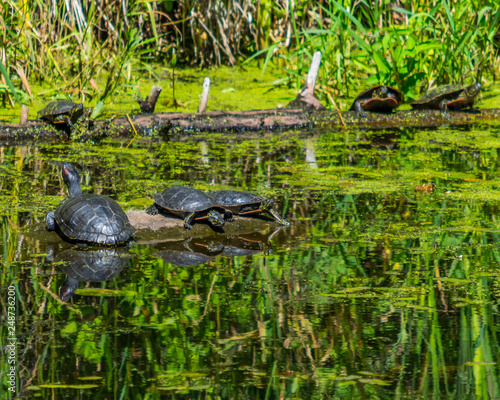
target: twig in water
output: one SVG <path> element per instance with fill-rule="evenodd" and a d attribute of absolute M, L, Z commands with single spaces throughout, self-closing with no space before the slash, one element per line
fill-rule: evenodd
<path fill-rule="evenodd" d="M 133 130 L 135 134 L 133 138 L 131 140 L 127 145 L 126 147 L 127 149 L 130 145 L 135 139 L 138 135 L 136 130 L 128 114 L 126 114 L 127 120 L 128 118 L 129 123 Z"/>

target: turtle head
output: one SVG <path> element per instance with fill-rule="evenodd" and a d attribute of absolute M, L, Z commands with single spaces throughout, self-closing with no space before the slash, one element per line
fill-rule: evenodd
<path fill-rule="evenodd" d="M 481 84 L 480 83 L 476 83 L 465 88 L 464 92 L 467 98 L 472 98 L 476 97 L 479 93 L 481 88 Z"/>
<path fill-rule="evenodd" d="M 223 245 L 220 243 L 210 241 L 206 246 L 207 250 L 211 253 L 220 252 L 224 249 L 224 245 Z"/>
<path fill-rule="evenodd" d="M 66 280 L 60 289 L 60 297 L 62 301 L 66 301 L 72 297 L 79 286 L 79 281 L 69 276 L 67 276 Z"/>
<path fill-rule="evenodd" d="M 372 92 L 372 98 L 386 98 L 388 95 L 388 90 L 387 86 L 381 86 Z"/>
<path fill-rule="evenodd" d="M 261 203 L 260 208 L 263 212 L 264 211 L 271 209 L 274 203 L 274 200 L 271 198 L 267 198 L 269 199 L 266 199 Z"/>
<path fill-rule="evenodd" d="M 208 220 L 212 225 L 216 227 L 220 227 L 224 226 L 225 222 L 225 218 L 223 214 L 216 210 L 210 210 L 207 215 Z"/>
<path fill-rule="evenodd" d="M 71 111 L 70 119 L 74 122 L 76 122 L 80 116 L 82 116 L 84 112 L 83 102 L 74 105 Z"/>
<path fill-rule="evenodd" d="M 81 194 L 80 182 L 80 178 L 78 173 L 72 164 L 64 161 L 62 171 L 62 177 L 65 183 L 68 188 L 69 196 L 73 196 Z"/>

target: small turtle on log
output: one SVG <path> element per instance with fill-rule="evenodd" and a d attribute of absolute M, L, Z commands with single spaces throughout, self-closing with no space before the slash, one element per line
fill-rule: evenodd
<path fill-rule="evenodd" d="M 461 85 L 450 85 L 440 86 L 426 93 L 419 99 L 411 103 L 412 108 L 417 110 L 428 109 L 436 109 L 441 110 L 442 113 L 447 114 L 449 110 L 458 111 L 467 108 L 472 108 L 476 97 L 480 92 L 481 86 L 480 82 L 469 86 Z"/>
<path fill-rule="evenodd" d="M 384 85 L 378 85 L 370 88 L 364 91 L 357 96 L 349 110 L 350 111 L 356 111 L 359 116 L 366 117 L 367 115 L 366 111 L 389 112 L 398 107 L 403 102 L 403 93 L 392 87 Z"/>
<path fill-rule="evenodd" d="M 83 103 L 75 103 L 69 100 L 57 100 L 50 103 L 38 112 L 37 113 L 41 119 L 45 120 L 52 123 L 57 126 L 66 126 L 73 129 L 73 124 L 83 115 L 84 111 Z"/>
<path fill-rule="evenodd" d="M 207 194 L 200 190 L 185 186 L 172 186 L 154 195 L 154 199 L 155 203 L 146 209 L 146 212 L 151 215 L 157 215 L 160 211 L 165 210 L 184 219 L 184 227 L 191 230 L 194 229 L 192 225 L 193 221 L 206 219 L 215 227 L 220 227 L 224 226 L 226 220 L 232 221 L 232 216 L 221 207 L 214 202 Z"/>
<path fill-rule="evenodd" d="M 267 199 L 261 196 L 249 192 L 229 190 L 217 190 L 208 192 L 209 195 L 218 206 L 222 207 L 231 213 L 239 215 L 245 215 L 255 213 L 260 213 L 267 211 L 273 217 L 275 221 L 281 225 L 287 226 L 291 224 L 281 217 L 271 208 L 274 203 L 272 198 Z"/>

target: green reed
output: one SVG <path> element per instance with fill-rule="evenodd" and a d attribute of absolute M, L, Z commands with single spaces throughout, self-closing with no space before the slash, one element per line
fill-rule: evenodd
<path fill-rule="evenodd" d="M 326 99 L 325 93 L 346 97 L 352 96 L 353 87 L 366 86 L 377 84 L 389 84 L 403 91 L 408 98 L 416 98 L 420 93 L 437 84 L 481 82 L 488 83 L 495 79 L 500 61 L 495 37 L 499 29 L 500 10 L 490 2 L 439 2 L 434 7 L 432 2 L 424 2 L 410 8 L 393 7 L 394 2 L 371 3 L 364 0 L 356 3 L 355 7 L 350 9 L 351 2 L 330 0 L 323 6 L 318 5 L 310 10 L 310 14 L 315 23 L 313 27 L 298 26 L 294 32 L 295 46 L 285 46 L 286 38 L 274 43 L 255 55 L 266 55 L 265 68 L 274 56 L 285 61 L 286 80 L 299 86 L 308 69 L 311 53 L 322 51 L 322 80 L 319 86 L 320 96 Z"/>
<path fill-rule="evenodd" d="M 308 68 L 311 55 L 318 50 L 323 52 L 319 86 L 320 99 L 354 96 L 360 84 L 365 86 L 382 83 L 390 84 L 402 90 L 408 98 L 415 98 L 423 91 L 437 84 L 448 83 L 491 82 L 497 78 L 500 59 L 498 52 L 500 20 L 500 9 L 495 1 L 456 1 L 403 3 L 386 0 L 366 1 L 329 0 L 321 2 L 306 0 L 291 2 L 280 1 L 222 0 L 201 4 L 193 0 L 165 1 L 93 2 L 89 0 L 75 1 L 69 9 L 62 3 L 11 0 L 0 3 L 0 92 L 3 97 L 3 104 L 30 101 L 29 83 L 51 83 L 54 92 L 80 95 L 84 93 L 102 100 L 111 94 L 122 83 L 131 84 L 131 71 L 152 71 L 151 63 L 209 66 L 224 64 L 235 65 L 249 58 L 263 57 L 264 68 L 272 61 L 284 68 L 285 76 L 281 81 L 300 88 Z M 107 82 L 104 88 L 96 88 L 92 81 L 100 77 Z"/>

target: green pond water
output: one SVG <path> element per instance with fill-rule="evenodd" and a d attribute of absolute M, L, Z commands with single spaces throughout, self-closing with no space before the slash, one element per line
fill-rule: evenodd
<path fill-rule="evenodd" d="M 459 129 L 417 130 L 382 132 L 288 132 L 244 137 L 236 135 L 201 135 L 163 139 L 110 140 L 100 144 L 42 143 L 0 147 L 0 247 L 2 254 L 0 281 L 3 315 L 0 329 L 4 350 L 12 331 L 16 339 L 16 392 L 21 398 L 144 399 L 500 399 L 500 128 L 483 126 Z M 83 191 L 110 195 L 126 210 L 140 210 L 152 204 L 152 194 L 176 182 L 202 189 L 244 189 L 275 199 L 274 209 L 292 224 L 281 229 L 266 217 L 256 218 L 256 231 L 229 235 L 215 231 L 207 239 L 180 240 L 164 232 L 153 240 L 137 240 L 122 250 L 79 250 L 44 232 L 44 217 L 67 195 L 59 170 L 61 161 L 71 161 L 81 172 Z M 1 393 L 7 393 L 8 351 L 0 354 Z M 64 289 L 75 282 L 78 288 L 71 298 L 62 301 Z M 15 319 L 7 319 L 10 298 L 15 298 Z M 90 264 L 103 271 L 86 281 Z M 429 184 L 430 191 L 415 190 Z"/>

